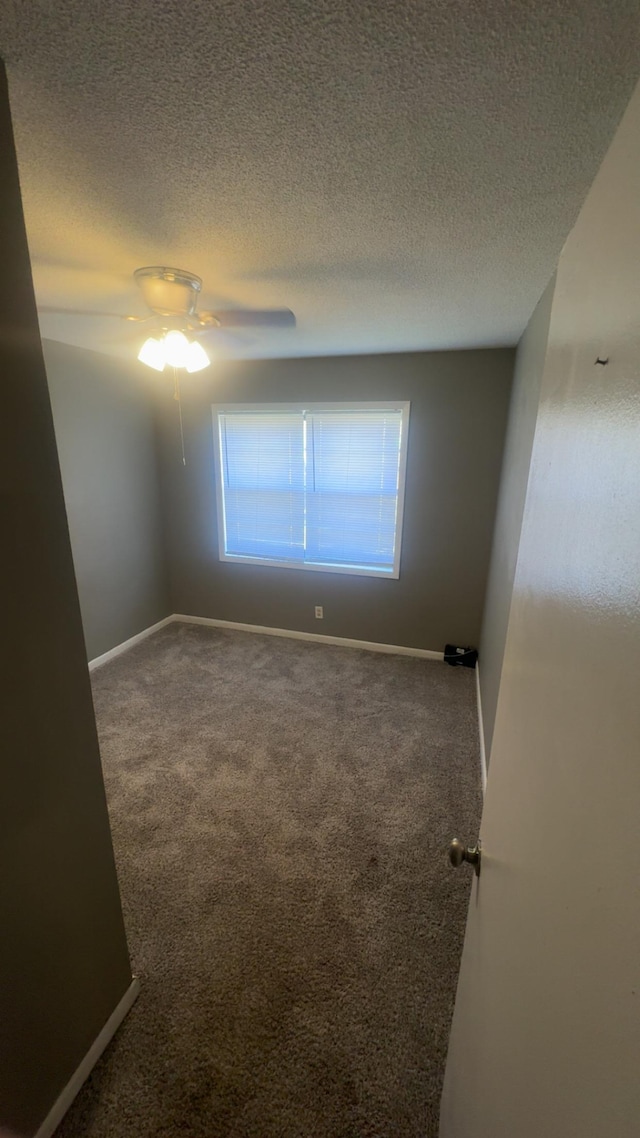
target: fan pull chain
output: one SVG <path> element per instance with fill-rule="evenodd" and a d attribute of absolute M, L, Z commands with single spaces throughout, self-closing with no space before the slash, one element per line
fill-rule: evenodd
<path fill-rule="evenodd" d="M 174 399 L 178 402 L 180 430 L 183 466 L 186 466 L 185 447 L 184 442 L 183 421 L 181 403 L 180 383 L 178 369 L 174 367 L 173 369 L 174 379 Z"/>

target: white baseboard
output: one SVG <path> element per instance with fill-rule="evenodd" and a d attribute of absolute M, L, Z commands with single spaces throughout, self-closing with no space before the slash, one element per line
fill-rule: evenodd
<path fill-rule="evenodd" d="M 442 661 L 445 656 L 442 652 L 407 646 L 379 643 L 295 630 L 268 627 L 219 619 L 181 614 L 172 614 L 89 662 L 89 670 L 92 671 L 125 652 L 146 638 L 170 623 L 175 622 L 189 623 L 259 634 L 276 636 L 377 652 L 417 657 Z"/>
<path fill-rule="evenodd" d="M 140 986 L 139 980 L 134 976 L 129 987 L 107 1021 L 87 1053 L 56 1101 L 36 1133 L 35 1138 L 51 1138 L 93 1068 L 111 1040 L 139 994 Z"/>
<path fill-rule="evenodd" d="M 175 613 L 171 619 L 178 622 L 189 623 L 240 631 L 309 641 L 384 653 L 412 656 L 443 661 L 443 652 L 405 646 L 386 644 L 294 630 L 268 627 L 213 618 L 199 617 Z"/>
<path fill-rule="evenodd" d="M 479 666 L 476 662 L 475 674 L 476 672 L 476 687 L 478 718 L 479 732 L 482 791 L 484 795 L 487 783 L 487 767 L 482 707 Z"/>
<path fill-rule="evenodd" d="M 132 647 L 171 622 L 176 618 L 171 615 L 144 630 L 99 656 L 88 662 L 89 670 L 92 671 L 106 663 Z"/>

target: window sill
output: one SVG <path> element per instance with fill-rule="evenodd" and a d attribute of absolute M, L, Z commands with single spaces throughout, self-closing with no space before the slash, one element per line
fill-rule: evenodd
<path fill-rule="evenodd" d="M 222 562 L 229 564 L 239 564 L 280 568 L 297 571 L 330 573 L 342 575 L 349 575 L 364 576 L 382 579 L 399 579 L 399 567 L 377 568 L 370 566 L 363 566 L 322 563 L 281 561 L 273 559 L 249 557 L 231 554 L 224 554 L 219 557 Z"/>

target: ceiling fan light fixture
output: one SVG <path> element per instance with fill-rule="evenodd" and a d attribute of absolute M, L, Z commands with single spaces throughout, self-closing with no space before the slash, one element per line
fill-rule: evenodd
<path fill-rule="evenodd" d="M 150 336 L 142 346 L 138 355 L 138 360 L 158 371 L 162 372 L 167 361 L 163 342 Z"/>
<path fill-rule="evenodd" d="M 186 366 L 190 344 L 185 335 L 181 332 L 177 330 L 169 330 L 164 337 L 164 353 L 166 361 L 169 365 L 177 368 L 181 368 Z"/>
<path fill-rule="evenodd" d="M 185 365 L 187 372 L 191 373 L 196 372 L 210 365 L 210 359 L 200 342 L 194 341 L 189 344 L 186 355 Z"/>

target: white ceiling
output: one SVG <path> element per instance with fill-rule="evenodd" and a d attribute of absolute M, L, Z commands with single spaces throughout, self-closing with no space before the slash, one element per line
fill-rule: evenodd
<path fill-rule="evenodd" d="M 131 274 L 138 265 L 162 263 L 187 269 L 204 277 L 203 306 L 290 306 L 299 318 L 296 330 L 256 331 L 219 342 L 222 355 L 269 356 L 427 349 L 515 343 L 548 279 L 640 71 L 640 18 L 636 0 L 228 0 L 9 0 L 0 13 L 0 53 L 7 62 L 28 232 L 39 305 L 141 312 Z M 99 350 L 130 351 L 131 326 L 117 320 L 40 315 L 43 336 Z"/>

